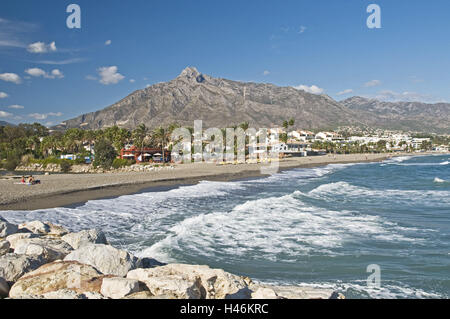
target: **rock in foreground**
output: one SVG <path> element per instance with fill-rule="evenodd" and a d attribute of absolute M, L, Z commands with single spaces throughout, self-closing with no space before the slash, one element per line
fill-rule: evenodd
<path fill-rule="evenodd" d="M 102 282 L 104 276 L 93 267 L 73 261 L 69 262 L 60 261 L 55 263 L 46 264 L 20 278 L 11 288 L 9 295 L 12 298 L 21 298 L 24 296 L 41 296 L 48 293 L 63 290 L 71 290 L 78 294 L 86 292 L 94 292 L 99 293 L 101 288 Z"/>
<path fill-rule="evenodd" d="M 7 282 L 11 283 L 15 282 L 25 274 L 28 272 L 38 268 L 39 267 L 44 264 L 44 260 L 38 256 L 32 255 L 31 256 L 15 254 L 16 253 L 11 253 L 0 257 L 0 277 L 3 277 Z"/>
<path fill-rule="evenodd" d="M 230 274 L 221 269 L 213 269 L 204 265 L 164 264 L 152 258 L 138 258 L 126 251 L 115 248 L 107 243 L 106 237 L 101 231 L 89 230 L 69 234 L 63 227 L 46 222 L 35 221 L 26 223 L 18 227 L 0 217 L 0 231 L 3 236 L 0 242 L 0 298 L 25 299 L 252 299 L 300 299 L 339 298 L 343 297 L 332 290 L 327 289 L 291 286 L 273 286 L 256 284 L 249 278 Z"/>
<path fill-rule="evenodd" d="M 123 277 L 127 275 L 128 271 L 137 268 L 139 264 L 139 260 L 135 257 L 124 250 L 120 250 L 108 245 L 100 244 L 88 244 L 72 252 L 63 259 L 69 261 L 76 261 L 93 266 L 94 267 L 104 274 L 114 275 Z"/>
<path fill-rule="evenodd" d="M 61 239 L 71 245 L 73 249 L 77 249 L 83 246 L 90 244 L 107 244 L 106 237 L 103 232 L 93 229 L 91 230 L 84 230 L 77 233 L 71 233 L 64 235 Z"/>

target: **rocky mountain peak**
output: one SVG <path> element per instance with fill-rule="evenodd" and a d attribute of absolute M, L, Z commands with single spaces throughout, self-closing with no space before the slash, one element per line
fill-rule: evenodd
<path fill-rule="evenodd" d="M 195 78 L 202 74 L 194 67 L 186 67 L 180 74 L 178 77 L 191 78 Z"/>

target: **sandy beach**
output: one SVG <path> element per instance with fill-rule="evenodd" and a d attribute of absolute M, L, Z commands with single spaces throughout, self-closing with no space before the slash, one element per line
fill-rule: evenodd
<path fill-rule="evenodd" d="M 113 197 L 135 193 L 152 188 L 171 187 L 178 185 L 185 185 L 194 184 L 202 180 L 217 181 L 227 181 L 264 176 L 261 172 L 261 166 L 267 166 L 267 164 L 253 164 L 223 165 L 198 163 L 175 165 L 173 169 L 162 168 L 158 171 L 150 172 L 115 173 L 91 174 L 55 174 L 38 176 L 42 184 L 31 186 L 17 184 L 18 180 L 10 179 L 0 179 L 0 210 L 32 210 L 66 206 L 83 203 L 90 200 Z M 336 163 L 373 162 L 380 161 L 394 155 L 390 154 L 352 154 L 348 155 L 330 155 L 313 157 L 289 158 L 280 161 L 280 171 L 296 168 L 307 167 L 313 167 Z M 412 154 L 395 154 L 395 156 L 408 155 Z"/>

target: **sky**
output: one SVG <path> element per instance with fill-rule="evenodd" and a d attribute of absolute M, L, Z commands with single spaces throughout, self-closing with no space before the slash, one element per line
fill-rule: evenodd
<path fill-rule="evenodd" d="M 50 126 L 85 113 L 99 110 L 116 102 L 137 90 L 156 83 L 168 81 L 178 76 L 185 67 L 191 66 L 208 75 L 240 81 L 271 83 L 282 86 L 291 86 L 316 94 L 327 94 L 338 101 L 355 95 L 390 101 L 404 100 L 430 102 L 450 102 L 450 38 L 450 2 L 446 0 L 337 0 L 229 1 L 113 0 L 1 0 L 0 5 L 0 120 L 13 123 L 26 122 L 38 122 Z M 81 10 L 81 28 L 68 29 L 66 22 L 69 15 L 66 11 L 69 4 L 78 4 Z M 381 7 L 381 28 L 368 28 L 366 21 L 370 14 L 366 8 L 373 2 Z"/>

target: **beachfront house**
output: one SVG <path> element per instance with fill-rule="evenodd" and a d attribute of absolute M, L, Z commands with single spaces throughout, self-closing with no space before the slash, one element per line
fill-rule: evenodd
<path fill-rule="evenodd" d="M 162 162 L 162 154 L 160 148 L 148 148 L 146 147 L 142 148 L 138 148 L 134 145 L 127 148 L 121 149 L 119 158 L 124 159 L 133 160 L 137 163 L 154 162 Z M 170 151 L 164 150 L 164 154 L 165 162 L 171 162 L 171 156 Z"/>
<path fill-rule="evenodd" d="M 295 140 L 304 142 L 313 140 L 315 138 L 315 134 L 313 132 L 309 131 L 300 130 L 296 130 L 288 133 L 288 138 L 295 139 Z"/>
<path fill-rule="evenodd" d="M 277 152 L 283 155 L 287 155 L 295 157 L 300 157 L 307 156 L 307 153 L 308 145 L 306 144 L 292 142 L 290 143 L 286 143 L 288 144 L 282 143 L 276 144 L 272 146 L 272 150 L 273 152 Z"/>

